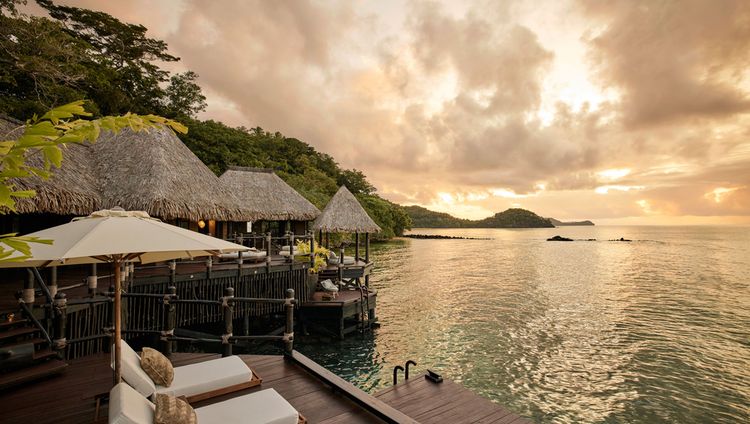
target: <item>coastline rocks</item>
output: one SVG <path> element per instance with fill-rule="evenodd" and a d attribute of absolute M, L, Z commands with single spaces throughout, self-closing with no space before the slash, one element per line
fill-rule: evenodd
<path fill-rule="evenodd" d="M 632 242 L 632 240 L 623 238 L 622 237 L 619 239 L 614 239 L 609 241 L 629 242 Z"/>
<path fill-rule="evenodd" d="M 553 237 L 547 239 L 547 241 L 573 241 L 573 239 L 557 235 Z"/>
<path fill-rule="evenodd" d="M 473 238 L 469 237 L 449 236 L 441 235 L 419 234 L 407 234 L 402 236 L 406 238 L 421 239 L 435 239 L 466 240 L 490 240 L 486 238 Z"/>

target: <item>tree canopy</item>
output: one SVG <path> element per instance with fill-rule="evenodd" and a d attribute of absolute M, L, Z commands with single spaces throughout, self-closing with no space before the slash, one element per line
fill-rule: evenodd
<path fill-rule="evenodd" d="M 360 170 L 341 168 L 331 156 L 317 151 L 306 142 L 259 128 L 232 128 L 218 121 L 197 119 L 197 115 L 206 108 L 206 99 L 198 83 L 198 75 L 191 71 L 174 74 L 160 67 L 159 63 L 179 61 L 169 52 L 167 43 L 147 36 L 147 28 L 142 25 L 125 23 L 104 12 L 56 4 L 49 0 L 35 1 L 50 14 L 50 18 L 30 16 L 19 12 L 17 5 L 26 2 L 22 0 L 0 0 L 0 113 L 21 119 L 43 114 L 54 106 L 86 98 L 85 108 L 95 117 L 132 113 L 144 115 L 152 114 L 180 120 L 191 130 L 178 136 L 215 173 L 220 174 L 232 165 L 272 168 L 283 179 L 318 207 L 322 209 L 340 185 L 345 185 L 358 198 L 370 215 L 384 229 L 382 236 L 389 237 L 400 234 L 411 225 L 410 219 L 401 207 L 378 196 L 375 188 Z"/>

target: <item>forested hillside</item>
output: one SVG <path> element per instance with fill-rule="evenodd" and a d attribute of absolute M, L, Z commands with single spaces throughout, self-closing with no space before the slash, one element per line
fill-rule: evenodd
<path fill-rule="evenodd" d="M 474 220 L 460 219 L 446 213 L 436 212 L 417 206 L 408 206 L 404 208 L 410 216 L 412 220 L 414 228 L 531 228 L 554 227 L 550 220 L 525 209 L 515 208 L 508 209 L 493 216 L 480 220 Z"/>
<path fill-rule="evenodd" d="M 470 227 L 472 222 L 473 221 L 457 218 L 447 213 L 437 212 L 430 210 L 420 206 L 412 205 L 414 206 L 405 206 L 404 208 L 411 218 L 413 228 L 457 228 Z"/>
<path fill-rule="evenodd" d="M 240 165 L 270 168 L 318 207 L 322 209 L 340 185 L 344 184 L 356 195 L 370 215 L 383 229 L 382 238 L 398 235 L 411 225 L 410 218 L 401 207 L 378 196 L 361 171 L 342 169 L 331 156 L 318 152 L 305 142 L 259 128 L 232 128 L 220 122 L 198 120 L 195 116 L 206 108 L 206 99 L 197 83 L 198 75 L 192 72 L 173 74 L 160 67 L 158 63 L 180 61 L 170 53 L 164 41 L 147 37 L 145 26 L 124 23 L 105 13 L 79 8 L 57 5 L 48 0 L 37 0 L 38 4 L 47 10 L 51 18 L 34 17 L 20 13 L 16 7 L 24 2 L 17 0 L 0 0 L 0 113 L 24 120 L 57 106 L 81 99 L 87 100 L 86 108 L 96 116 L 123 114 L 129 112 L 160 115 L 176 119 L 189 126 L 188 134 L 180 136 L 184 143 L 218 175 L 230 165 Z"/>

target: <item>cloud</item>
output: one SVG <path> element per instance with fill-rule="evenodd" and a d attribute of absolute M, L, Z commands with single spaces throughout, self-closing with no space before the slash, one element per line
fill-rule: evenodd
<path fill-rule="evenodd" d="M 599 20 L 604 29 L 599 32 L 592 32 L 586 37 L 592 46 L 591 57 L 599 72 L 601 84 L 613 84 L 621 90 L 623 116 L 629 126 L 651 125 L 695 118 L 724 118 L 750 110 L 747 85 L 740 87 L 738 83 L 747 82 L 746 70 L 750 61 L 750 2 L 739 0 L 716 3 L 697 0 L 679 1 L 612 1 L 608 2 L 586 0 L 579 2 L 587 16 Z"/>
<path fill-rule="evenodd" d="M 197 71 L 210 105 L 203 117 L 221 120 L 231 125 L 258 126 L 301 139 L 336 158 L 345 167 L 363 169 L 382 195 L 397 202 L 416 203 L 478 219 L 518 203 L 546 216 L 568 219 L 633 217 L 671 214 L 712 216 L 750 215 L 750 119 L 748 95 L 750 88 L 750 2 L 726 0 L 721 7 L 706 1 L 614 2 L 567 0 L 544 9 L 521 2 L 463 2 L 371 3 L 302 1 L 280 2 L 227 0 L 211 2 L 188 0 L 148 7 L 122 2 L 103 2 L 99 7 L 131 22 L 143 22 L 155 36 L 164 37 L 173 53 L 183 58 L 180 67 Z M 89 0 L 68 1 L 98 7 Z"/>

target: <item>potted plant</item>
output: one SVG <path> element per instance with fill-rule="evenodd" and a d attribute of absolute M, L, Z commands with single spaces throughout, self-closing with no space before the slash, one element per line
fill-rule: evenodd
<path fill-rule="evenodd" d="M 318 281 L 318 275 L 321 270 L 327 266 L 327 260 L 330 254 L 330 250 L 316 243 L 314 253 L 314 260 L 311 267 L 309 268 L 309 272 L 307 282 L 309 292 L 312 293 L 317 285 Z M 296 244 L 297 255 L 310 255 L 310 243 L 299 239 Z"/>

